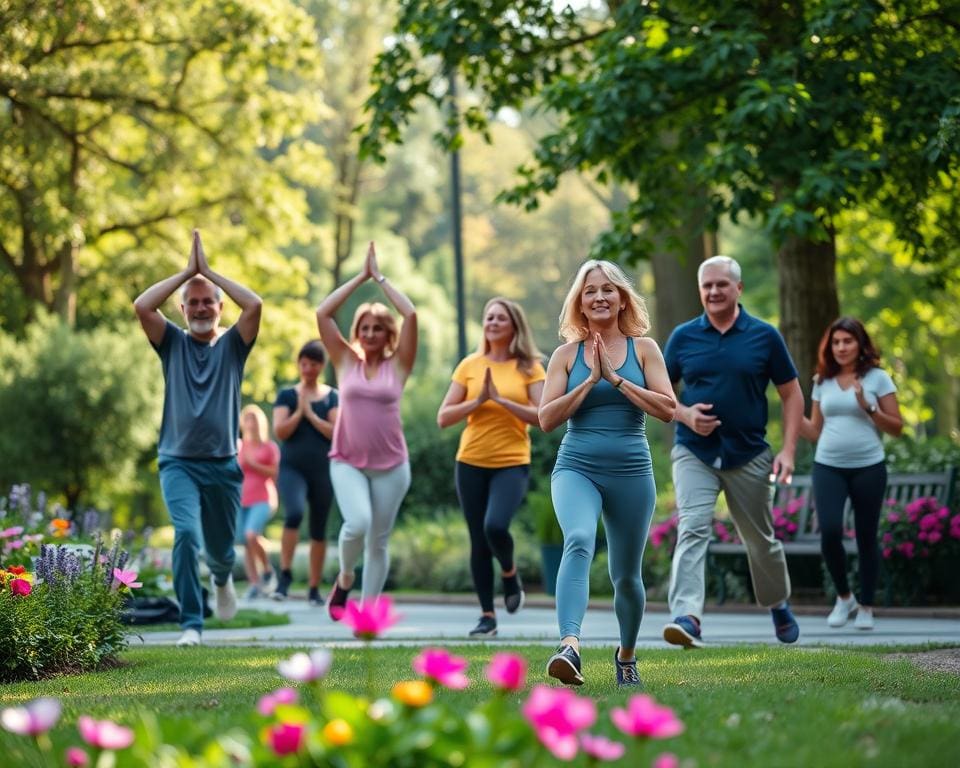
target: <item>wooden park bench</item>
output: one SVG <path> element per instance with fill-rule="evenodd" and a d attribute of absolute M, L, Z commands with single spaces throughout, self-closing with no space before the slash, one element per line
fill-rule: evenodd
<path fill-rule="evenodd" d="M 786 555 L 821 555 L 819 528 L 815 511 L 811 475 L 796 475 L 789 485 L 776 485 L 773 506 L 785 508 L 792 503 L 798 507 L 794 521 L 798 527 L 794 539 L 783 543 Z M 885 500 L 892 499 L 904 506 L 917 498 L 935 497 L 940 503 L 949 506 L 955 483 L 957 468 L 951 467 L 944 471 L 933 473 L 900 473 L 888 475 Z M 725 576 L 728 569 L 717 556 L 746 555 L 746 549 L 742 543 L 712 541 L 708 548 L 708 568 L 716 568 L 719 573 L 718 603 L 723 603 L 726 598 Z M 852 530 L 854 526 L 852 507 L 848 498 L 844 513 L 844 530 Z M 843 543 L 848 554 L 856 554 L 855 540 L 844 537 Z"/>

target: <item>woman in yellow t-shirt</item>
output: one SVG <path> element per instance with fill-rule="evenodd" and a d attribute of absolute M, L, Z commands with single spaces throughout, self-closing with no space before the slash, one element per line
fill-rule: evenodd
<path fill-rule="evenodd" d="M 514 558 L 514 545 L 508 526 L 524 498 L 529 477 L 530 449 L 529 425 L 539 426 L 538 411 L 545 373 L 523 310 L 518 304 L 500 296 L 487 301 L 483 314 L 483 337 L 477 352 L 463 359 L 452 374 L 452 382 L 437 414 L 438 426 L 445 428 L 467 418 L 456 458 L 455 481 L 459 500 L 467 523 L 471 541 L 471 571 L 482 611 L 478 625 L 468 634 L 475 637 L 493 637 L 498 632 L 493 600 L 494 586 L 493 557 L 501 566 L 505 609 L 512 614 L 523 606 L 524 594 Z"/>

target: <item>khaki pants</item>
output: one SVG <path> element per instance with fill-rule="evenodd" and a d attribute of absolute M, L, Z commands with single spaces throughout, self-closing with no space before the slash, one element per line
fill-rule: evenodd
<path fill-rule="evenodd" d="M 738 534 L 746 549 L 753 586 L 758 602 L 765 607 L 773 607 L 790 597 L 790 581 L 782 543 L 775 538 L 771 515 L 772 489 L 768 479 L 772 468 L 772 454 L 768 448 L 745 465 L 729 470 L 716 469 L 703 463 L 688 448 L 678 445 L 673 448 L 671 457 L 679 520 L 677 545 L 673 556 L 669 594 L 670 611 L 673 616 L 689 615 L 702 618 L 705 598 L 705 563 L 708 546 L 712 537 L 712 522 L 719 491 L 724 492 Z"/>

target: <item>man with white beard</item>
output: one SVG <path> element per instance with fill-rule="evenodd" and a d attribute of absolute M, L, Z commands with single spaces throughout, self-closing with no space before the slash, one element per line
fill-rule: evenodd
<path fill-rule="evenodd" d="M 204 548 L 215 594 L 217 618 L 229 619 L 236 613 L 237 603 L 232 577 L 236 520 L 240 509 L 242 473 L 236 458 L 240 404 L 240 389 L 244 365 L 259 330 L 262 302 L 254 292 L 209 269 L 198 231 L 194 229 L 191 253 L 185 269 L 151 286 L 135 300 L 134 307 L 143 330 L 161 359 L 165 385 L 163 416 L 158 447 L 161 491 L 174 527 L 173 570 L 174 586 L 181 608 L 182 633 L 177 646 L 199 646 L 203 627 L 203 602 L 198 563 L 199 549 Z M 158 308 L 182 285 L 180 309 L 188 326 L 186 331 L 164 317 Z M 242 310 L 236 324 L 225 330 L 219 324 L 223 307 L 221 288 Z"/>

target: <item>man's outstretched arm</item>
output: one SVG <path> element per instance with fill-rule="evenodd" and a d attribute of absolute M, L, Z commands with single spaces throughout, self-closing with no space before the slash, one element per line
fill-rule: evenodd
<path fill-rule="evenodd" d="M 198 238 L 195 234 L 194 243 L 185 269 L 167 278 L 160 281 L 148 288 L 134 300 L 134 308 L 141 325 L 150 342 L 156 346 L 161 343 L 166 329 L 166 319 L 159 310 L 160 306 L 185 282 L 199 273 L 199 268 L 197 246 Z"/>
<path fill-rule="evenodd" d="M 241 314 L 236 323 L 237 329 L 245 344 L 250 345 L 258 335 L 262 309 L 262 300 L 256 293 L 242 285 L 213 271 L 207 262 L 198 230 L 194 230 L 194 246 L 191 253 L 196 253 L 199 274 L 206 278 L 223 290 L 241 309 Z"/>

